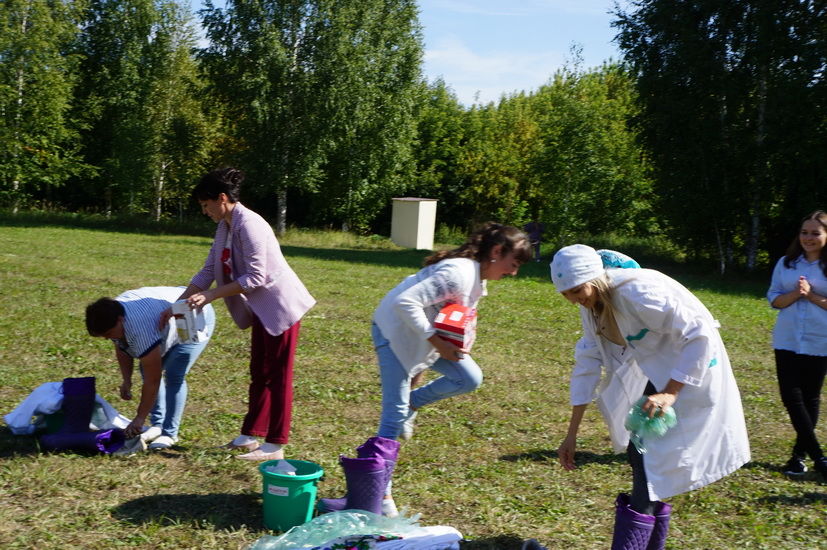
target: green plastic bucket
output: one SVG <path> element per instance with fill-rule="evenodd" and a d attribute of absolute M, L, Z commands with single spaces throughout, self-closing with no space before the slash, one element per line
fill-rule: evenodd
<path fill-rule="evenodd" d="M 324 473 L 322 467 L 312 462 L 307 461 L 286 459 L 296 470 L 295 475 L 287 475 L 275 472 L 266 471 L 267 467 L 277 465 L 277 460 L 267 461 L 260 464 L 259 469 L 263 478 L 263 509 L 264 523 L 267 528 L 278 531 L 286 531 L 294 526 L 303 524 L 309 521 L 313 515 L 318 482 Z"/>

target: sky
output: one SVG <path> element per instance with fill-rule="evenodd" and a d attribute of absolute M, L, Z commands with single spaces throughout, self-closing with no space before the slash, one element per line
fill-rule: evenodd
<path fill-rule="evenodd" d="M 418 0 L 425 48 L 423 71 L 429 82 L 441 77 L 465 106 L 496 101 L 504 94 L 535 90 L 547 82 L 558 69 L 573 61 L 572 46 L 581 47 L 582 68 L 598 67 L 608 59 L 620 60 L 620 52 L 612 41 L 616 32 L 611 26 L 612 16 L 608 13 L 615 5 L 615 0 Z M 193 10 L 201 9 L 201 1 L 192 0 Z M 617 0 L 622 7 L 627 5 L 626 0 Z M 223 0 L 214 0 L 215 5 L 223 5 Z"/>

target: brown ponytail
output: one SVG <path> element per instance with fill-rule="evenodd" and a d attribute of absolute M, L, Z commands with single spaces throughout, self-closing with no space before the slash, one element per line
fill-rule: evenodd
<path fill-rule="evenodd" d="M 503 254 L 514 253 L 515 259 L 522 264 L 530 260 L 532 256 L 532 249 L 527 235 L 517 228 L 493 222 L 489 222 L 470 234 L 466 242 L 456 249 L 439 251 L 426 258 L 424 262 L 425 266 L 431 265 L 445 259 L 456 258 L 467 258 L 482 262 L 488 259 L 493 248 L 501 244 Z"/>

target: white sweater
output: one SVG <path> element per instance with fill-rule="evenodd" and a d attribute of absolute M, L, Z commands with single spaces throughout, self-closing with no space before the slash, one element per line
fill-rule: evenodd
<path fill-rule="evenodd" d="M 438 359 L 438 353 L 428 340 L 435 332 L 433 321 L 440 310 L 448 303 L 455 303 L 475 309 L 481 296 L 486 294 L 485 281 L 480 278 L 480 262 L 465 258 L 451 258 L 433 264 L 406 278 L 385 296 L 375 311 L 373 320 L 390 344 L 391 349 L 408 372 L 414 374 L 428 367 Z"/>

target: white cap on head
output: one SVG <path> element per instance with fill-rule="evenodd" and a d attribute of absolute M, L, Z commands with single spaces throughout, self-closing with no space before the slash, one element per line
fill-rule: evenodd
<path fill-rule="evenodd" d="M 602 259 L 595 249 L 586 245 L 576 244 L 561 248 L 554 256 L 550 264 L 550 272 L 552 281 L 558 292 L 562 292 L 593 280 L 601 276 L 605 271 Z"/>

